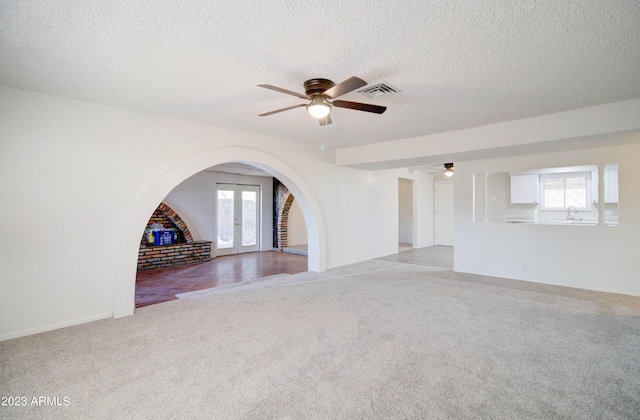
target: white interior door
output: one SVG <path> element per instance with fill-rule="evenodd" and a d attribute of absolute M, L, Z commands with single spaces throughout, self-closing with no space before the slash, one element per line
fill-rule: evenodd
<path fill-rule="evenodd" d="M 435 244 L 438 245 L 453 246 L 453 212 L 454 182 L 437 182 L 435 186 Z"/>
<path fill-rule="evenodd" d="M 216 230 L 217 234 L 216 247 L 216 255 L 227 255 L 248 252 L 259 251 L 260 221 L 259 208 L 259 186 L 227 184 L 218 184 L 216 194 Z"/>

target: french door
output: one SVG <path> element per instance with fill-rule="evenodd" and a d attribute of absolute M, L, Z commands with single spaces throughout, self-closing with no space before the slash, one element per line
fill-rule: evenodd
<path fill-rule="evenodd" d="M 228 184 L 217 184 L 216 193 L 216 230 L 217 234 L 216 247 L 216 255 L 227 255 L 248 252 L 259 251 L 260 230 L 259 205 L 259 186 Z"/>

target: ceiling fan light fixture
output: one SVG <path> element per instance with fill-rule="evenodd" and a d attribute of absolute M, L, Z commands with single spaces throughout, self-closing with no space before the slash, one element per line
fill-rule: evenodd
<path fill-rule="evenodd" d="M 454 170 L 453 163 L 446 163 L 444 164 L 445 170 L 444 175 L 447 177 L 452 177 L 454 174 Z"/>
<path fill-rule="evenodd" d="M 321 119 L 326 117 L 330 113 L 331 109 L 331 105 L 325 101 L 323 97 L 319 96 L 312 99 L 311 103 L 307 106 L 307 110 L 311 116 L 317 119 Z"/>

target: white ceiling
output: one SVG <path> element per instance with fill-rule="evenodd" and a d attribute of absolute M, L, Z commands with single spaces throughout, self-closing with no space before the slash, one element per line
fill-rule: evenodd
<path fill-rule="evenodd" d="M 463 0 L 357 1 L 329 0 L 314 2 L 273 0 L 233 1 L 191 0 L 127 1 L 82 0 L 50 1 L 0 0 L 0 84 L 303 142 L 336 148 L 400 139 L 489 124 L 640 97 L 640 2 L 636 0 L 533 1 L 529 0 Z M 345 109 L 332 110 L 333 124 L 323 128 L 301 108 L 266 117 L 257 114 L 304 102 L 295 97 L 255 87 L 262 82 L 301 92 L 306 79 L 322 77 L 338 82 L 355 75 L 374 85 L 385 80 L 403 92 L 370 100 L 358 93 L 349 93 L 340 99 L 386 105 L 387 113 L 379 115 Z"/>

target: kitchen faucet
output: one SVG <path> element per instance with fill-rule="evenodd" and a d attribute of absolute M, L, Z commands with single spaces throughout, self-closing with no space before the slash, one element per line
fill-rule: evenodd
<path fill-rule="evenodd" d="M 575 219 L 577 215 L 577 211 L 575 207 L 575 206 L 572 205 L 568 207 L 567 212 L 567 220 L 573 220 Z"/>

